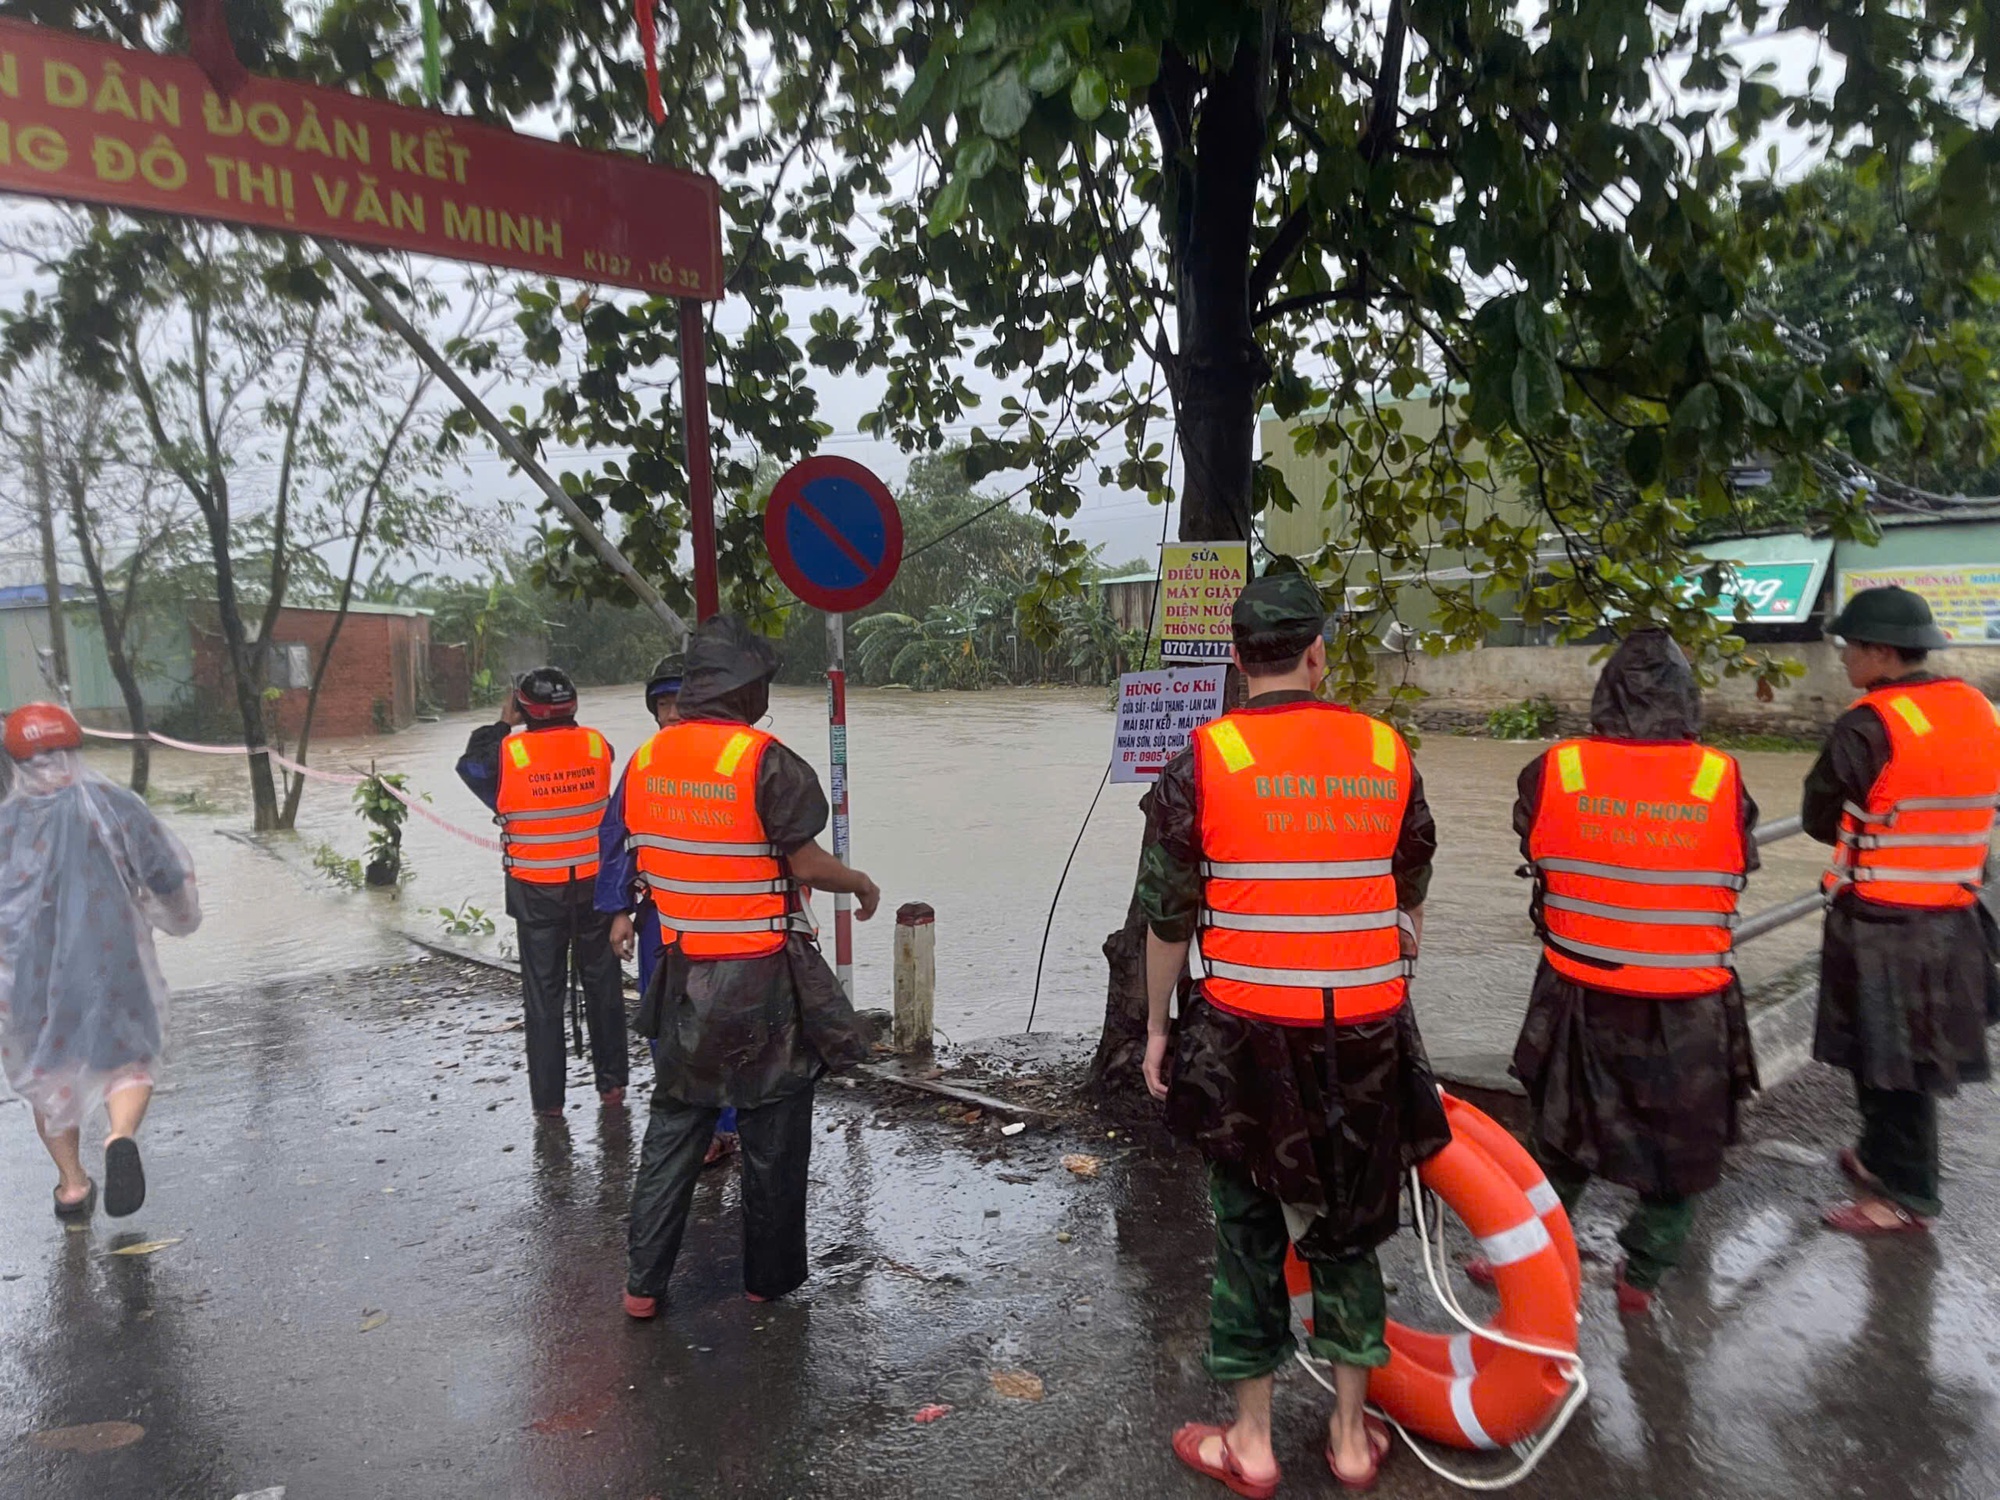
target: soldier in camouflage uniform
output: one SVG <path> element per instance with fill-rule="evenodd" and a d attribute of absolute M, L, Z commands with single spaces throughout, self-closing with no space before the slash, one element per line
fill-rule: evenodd
<path fill-rule="evenodd" d="M 1448 1144 L 1449 1130 L 1409 1005 L 1356 1024 L 1287 1024 L 1223 1010 L 1197 986 L 1178 1023 L 1168 1084 L 1168 1008 L 1204 903 L 1202 827 L 1193 746 L 1167 763 L 1153 795 L 1158 840 L 1143 855 L 1137 898 L 1150 927 L 1146 958 L 1150 1008 L 1146 1076 L 1173 1129 L 1207 1156 L 1217 1237 L 1207 1369 L 1236 1390 L 1238 1422 L 1226 1430 L 1189 1424 L 1175 1439 L 1182 1460 L 1244 1495 L 1267 1495 L 1276 1489 L 1278 1465 L 1270 1443 L 1271 1379 L 1295 1349 L 1283 1269 L 1287 1245 L 1294 1242 L 1311 1272 L 1314 1302 L 1310 1353 L 1333 1363 L 1342 1398 L 1329 1431 L 1327 1459 L 1344 1483 L 1366 1484 L 1387 1449 L 1387 1432 L 1363 1427 L 1360 1405 L 1369 1370 L 1387 1362 L 1385 1292 L 1375 1248 L 1397 1231 L 1400 1190 L 1410 1168 Z M 1317 590 L 1302 574 L 1275 569 L 1242 591 L 1231 622 L 1253 712 L 1312 702 L 1325 669 L 1324 616 Z M 1413 767 L 1391 864 L 1396 906 L 1408 917 L 1404 951 L 1413 954 L 1437 839 L 1419 778 Z"/>
<path fill-rule="evenodd" d="M 1640 1200 L 1619 1236 L 1626 1255 L 1616 1286 L 1621 1312 L 1644 1315 L 1663 1275 L 1676 1263 L 1692 1225 L 1696 1196 L 1719 1180 L 1725 1147 L 1736 1138 L 1738 1104 L 1756 1089 L 1757 1081 L 1741 987 L 1733 978 L 1717 993 L 1665 1000 L 1593 987 L 1558 973 L 1544 953 L 1511 1067 L 1527 1091 L 1534 1110 L 1529 1143 L 1566 1208 L 1572 1212 L 1593 1175 L 1637 1192 Z M 1658 743 L 1699 739 L 1700 691 L 1682 649 L 1662 630 L 1644 630 L 1627 638 L 1608 661 L 1592 694 L 1592 735 L 1601 738 Z M 1526 858 L 1544 787 L 1546 751 L 1521 771 L 1513 819 Z M 1757 869 L 1755 802 L 1741 790 L 1738 809 L 1747 871 Z M 1490 1268 L 1476 1260 L 1465 1268 L 1475 1281 L 1490 1282 Z M 1533 913 L 1539 928 L 1543 920 L 1539 887 Z"/>

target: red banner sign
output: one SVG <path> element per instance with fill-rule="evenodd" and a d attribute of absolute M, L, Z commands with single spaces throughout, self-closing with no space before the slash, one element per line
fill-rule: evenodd
<path fill-rule="evenodd" d="M 339 91 L 257 77 L 224 101 L 190 59 L 131 50 L 39 26 L 0 21 L 0 191 L 180 214 L 687 298 L 717 300 L 723 296 L 719 187 L 713 180 L 623 155 L 593 152 Z"/>

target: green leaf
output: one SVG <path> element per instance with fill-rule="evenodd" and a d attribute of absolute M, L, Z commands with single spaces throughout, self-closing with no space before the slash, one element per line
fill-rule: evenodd
<path fill-rule="evenodd" d="M 1624 466 L 1628 475 L 1641 490 L 1649 489 L 1660 481 L 1664 458 L 1664 441 L 1658 427 L 1646 427 L 1633 432 L 1627 442 L 1624 453 Z"/>
<path fill-rule="evenodd" d="M 944 186 L 933 201 L 927 223 L 928 232 L 933 238 L 942 235 L 952 228 L 963 215 L 967 206 L 970 183 L 965 177 L 953 176 Z"/>
<path fill-rule="evenodd" d="M 1033 96 L 1024 82 L 1017 67 L 1009 66 L 990 79 L 981 93 L 979 124 L 987 135 L 1002 139 L 1012 139 L 1026 125 L 1033 108 Z"/>
<path fill-rule="evenodd" d="M 1131 0 L 1093 0 L 1093 10 L 1105 33 L 1115 34 L 1123 30 L 1131 14 Z"/>
<path fill-rule="evenodd" d="M 1087 65 L 1078 72 L 1071 87 L 1070 101 L 1073 112 L 1081 121 L 1093 121 L 1103 114 L 1109 103 L 1109 84 L 1102 70 L 1094 65 Z"/>
<path fill-rule="evenodd" d="M 1037 95 L 1048 96 L 1057 93 L 1069 84 L 1077 69 L 1077 61 L 1060 37 L 1048 37 L 1030 53 L 1025 70 L 1025 82 Z"/>
<path fill-rule="evenodd" d="M 950 61 L 950 55 L 941 47 L 933 47 L 918 70 L 898 106 L 897 119 L 900 127 L 906 131 L 923 115 Z"/>
<path fill-rule="evenodd" d="M 1109 55 L 1104 61 L 1110 77 L 1128 90 L 1148 87 L 1158 78 L 1160 58 L 1158 47 L 1148 44 L 1140 44 L 1126 47 Z"/>
<path fill-rule="evenodd" d="M 1720 424 L 1721 401 L 1719 389 L 1710 382 L 1702 382 L 1691 389 L 1676 406 L 1671 419 L 1670 430 L 1673 434 L 1697 434 L 1715 430 Z"/>
<path fill-rule="evenodd" d="M 997 163 L 999 156 L 999 145 L 989 136 L 979 135 L 962 141 L 956 154 L 954 176 L 969 181 L 974 181 L 986 175 Z"/>
<path fill-rule="evenodd" d="M 1537 433 L 1547 430 L 1562 408 L 1564 395 L 1563 378 L 1554 360 L 1538 350 L 1524 347 L 1517 357 L 1512 378 L 1512 397 L 1516 418 L 1525 432 Z"/>

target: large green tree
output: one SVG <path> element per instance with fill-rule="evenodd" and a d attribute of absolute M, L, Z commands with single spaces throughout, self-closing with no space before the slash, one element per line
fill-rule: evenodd
<path fill-rule="evenodd" d="M 1375 584 L 1420 573 L 1433 546 L 1484 556 L 1488 577 L 1584 627 L 1634 614 L 1665 618 L 1693 644 L 1715 646 L 1718 627 L 1678 598 L 1682 546 L 1696 523 L 1728 510 L 1727 469 L 1752 450 L 1836 508 L 1855 502 L 1830 476 L 1913 465 L 1940 430 L 1986 420 L 1988 352 L 1968 311 L 1989 296 L 1998 144 L 1985 105 L 1996 29 L 1981 5 L 1903 0 L 1568 1 L 1528 13 L 1502 0 L 954 0 L 810 0 L 659 7 L 665 121 L 648 118 L 629 10 L 621 4 L 442 1 L 444 106 L 710 171 L 723 182 L 731 307 L 712 323 L 711 401 L 722 484 L 724 571 L 742 602 L 768 604 L 749 456 L 788 462 L 824 435 L 819 389 L 859 371 L 886 384 L 869 426 L 921 450 L 970 426 L 973 472 L 1026 471 L 1031 503 L 1055 518 L 1073 514 L 1091 480 L 1166 498 L 1170 461 L 1145 424 L 1165 413 L 1175 424 L 1184 538 L 1248 536 L 1261 506 L 1294 502 L 1276 468 L 1254 458 L 1257 409 L 1330 413 L 1307 429 L 1357 520 L 1321 567 L 1328 583 Z M 615 454 L 567 481 L 673 598 L 684 599 L 685 492 L 671 303 L 545 286 L 524 294 L 522 346 L 551 382 L 523 431 Z M 1928 170 L 1897 202 L 1928 319 L 1894 351 L 1834 345 L 1791 326 L 1752 290 L 1818 252 L 1824 195 L 1783 179 L 1755 143 L 1777 129 L 1791 157 L 1820 150 L 1902 182 L 1913 162 Z M 230 13 L 252 64 L 412 95 L 418 70 L 415 5 L 353 0 L 290 16 L 269 0 L 239 0 Z M 153 45 L 171 41 L 174 12 L 151 1 L 24 0 L 13 8 Z M 1532 471 L 1541 512 L 1523 521 L 1482 504 L 1490 463 L 1461 458 L 1473 436 L 1496 461 Z M 1466 400 L 1434 438 L 1409 435 L 1375 398 L 1459 386 Z M 1608 512 L 1582 428 L 1608 421 L 1637 503 Z M 1792 36 L 1815 51 L 1809 71 L 1747 67 L 1745 34 Z M 1486 622 L 1474 596 L 1445 589 L 1443 627 L 1469 642 Z M 1538 582 L 1537 544 L 1554 531 L 1575 558 Z M 1058 532 L 1057 565 L 1074 572 L 1079 549 Z M 1357 691 L 1367 665 L 1358 641 L 1346 670 Z"/>

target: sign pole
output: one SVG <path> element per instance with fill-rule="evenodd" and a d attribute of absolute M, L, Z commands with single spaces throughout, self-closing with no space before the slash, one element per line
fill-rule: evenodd
<path fill-rule="evenodd" d="M 705 341 L 702 303 L 693 299 L 680 300 L 680 358 L 683 393 L 684 429 L 694 561 L 697 622 L 706 620 L 720 612 L 716 547 L 712 465 L 710 451 L 708 395 L 706 388 Z"/>
<path fill-rule="evenodd" d="M 844 648 L 844 613 L 832 612 L 826 614 L 829 658 L 827 671 L 834 856 L 844 864 L 850 864 L 850 817 Z M 852 896 L 846 893 L 835 893 L 835 969 L 840 982 L 851 1003 L 854 997 L 852 945 Z"/>

